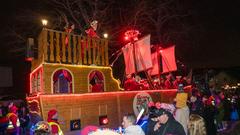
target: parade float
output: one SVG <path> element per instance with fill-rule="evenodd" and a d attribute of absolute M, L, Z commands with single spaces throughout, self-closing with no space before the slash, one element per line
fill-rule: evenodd
<path fill-rule="evenodd" d="M 107 39 L 103 39 L 72 34 L 73 33 L 62 32 L 44 28 L 36 39 L 38 52 L 37 57 L 31 61 L 30 86 L 30 90 L 27 97 L 28 104 L 32 117 L 41 117 L 46 121 L 48 111 L 53 108 L 58 111 L 60 118 L 60 125 L 63 131 L 77 130 L 88 125 L 94 125 L 111 128 L 115 128 L 121 125 L 123 113 L 134 113 L 137 115 L 144 108 L 146 113 L 148 101 L 172 102 L 176 94 L 176 89 L 160 90 L 140 90 L 126 91 L 120 87 L 120 81 L 113 77 L 112 69 L 109 63 L 108 52 L 108 43 Z"/>

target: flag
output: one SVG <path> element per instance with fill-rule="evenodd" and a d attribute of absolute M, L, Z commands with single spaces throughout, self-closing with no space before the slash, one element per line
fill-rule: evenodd
<path fill-rule="evenodd" d="M 135 73 L 135 67 L 133 53 L 133 45 L 129 43 L 123 47 L 122 50 L 124 56 L 125 66 L 125 71 L 127 75 L 130 74 Z"/>
<path fill-rule="evenodd" d="M 145 70 L 146 70 L 152 67 L 151 51 L 150 48 L 150 35 L 148 35 L 139 40 L 134 43 L 135 47 L 135 57 L 136 70 L 139 72 Z"/>
<path fill-rule="evenodd" d="M 160 68 L 158 57 L 158 52 L 153 53 L 151 54 L 152 62 L 153 67 L 148 70 L 148 74 L 151 75 L 156 75 L 160 74 L 160 71 L 159 66 Z"/>
<path fill-rule="evenodd" d="M 163 73 L 174 71 L 178 70 L 177 69 L 175 58 L 175 46 L 173 46 L 162 50 L 161 53 L 162 59 L 162 63 Z"/>

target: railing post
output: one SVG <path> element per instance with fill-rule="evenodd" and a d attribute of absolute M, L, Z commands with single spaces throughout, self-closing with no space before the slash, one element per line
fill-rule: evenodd
<path fill-rule="evenodd" d="M 60 62 L 60 43 L 59 45 L 60 41 L 59 43 L 60 38 L 59 40 L 60 33 L 56 32 L 55 35 L 56 33 L 56 62 Z"/>
<path fill-rule="evenodd" d="M 77 50 L 76 47 L 76 43 L 77 37 L 75 36 L 73 36 L 73 63 L 76 64 L 77 63 L 76 50 Z"/>
<path fill-rule="evenodd" d="M 105 40 L 105 46 L 104 44 L 105 48 L 105 59 L 106 65 L 104 66 L 108 66 L 109 65 L 108 56 L 108 40 Z"/>
<path fill-rule="evenodd" d="M 83 50 L 84 54 L 84 64 L 87 64 L 87 49 L 89 46 L 88 45 L 87 38 L 85 37 L 83 37 L 83 46 L 84 52 Z"/>
<path fill-rule="evenodd" d="M 48 46 L 47 37 L 48 39 L 47 35 L 48 31 L 44 29 L 43 30 L 43 37 L 42 35 L 43 43 L 43 47 L 44 57 L 44 61 L 48 61 Z"/>
<path fill-rule="evenodd" d="M 67 49 L 68 53 L 68 63 L 72 63 L 72 57 L 71 44 L 71 36 L 72 35 L 68 34 L 68 51 Z"/>
<path fill-rule="evenodd" d="M 93 64 L 97 65 L 96 60 L 96 39 L 92 39 L 92 46 L 93 50 L 92 48 L 93 52 L 93 56 L 92 61 L 93 59 Z"/>
<path fill-rule="evenodd" d="M 79 36 L 77 37 L 78 41 L 78 46 L 77 44 L 78 52 L 78 64 L 82 65 L 82 37 Z"/>
<path fill-rule="evenodd" d="M 62 55 L 62 59 L 61 57 L 62 61 L 63 62 L 65 63 L 66 61 L 66 43 L 65 39 L 66 41 L 66 37 L 65 33 L 62 33 L 62 53 L 61 51 Z"/>
<path fill-rule="evenodd" d="M 50 62 L 54 62 L 54 49 L 53 38 L 54 32 L 52 31 L 50 31 Z"/>
<path fill-rule="evenodd" d="M 102 55 L 101 60 L 102 63 L 101 63 L 104 67 L 105 63 L 105 56 L 104 52 L 105 54 L 104 48 L 105 50 L 105 44 L 104 40 L 101 40 L 100 45 L 101 43 L 101 57 Z"/>
<path fill-rule="evenodd" d="M 89 36 L 87 39 L 88 41 L 87 45 L 88 43 L 88 64 L 92 64 L 91 50 L 92 45 L 91 44 L 91 38 Z"/>
<path fill-rule="evenodd" d="M 97 46 L 95 46 L 97 51 L 96 52 L 96 59 L 95 57 L 96 61 L 96 64 L 99 65 L 100 65 L 100 53 L 101 55 L 100 46 L 100 39 L 96 39 L 98 40 L 95 40 L 95 45 Z"/>

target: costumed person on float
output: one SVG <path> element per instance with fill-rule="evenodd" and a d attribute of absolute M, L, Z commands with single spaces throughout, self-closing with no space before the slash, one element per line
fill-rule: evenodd
<path fill-rule="evenodd" d="M 176 101 L 176 109 L 177 107 L 176 111 L 175 118 L 183 127 L 186 134 L 187 134 L 187 126 L 189 119 L 190 112 L 188 107 L 187 104 L 188 97 L 188 93 L 184 92 L 184 89 L 183 84 L 179 84 L 178 91 L 178 92 L 175 99 Z"/>
<path fill-rule="evenodd" d="M 124 83 L 124 88 L 126 91 L 137 90 L 139 89 L 138 85 L 139 86 L 138 84 L 132 76 L 130 73 L 128 76 L 127 74 L 127 78 Z"/>
<path fill-rule="evenodd" d="M 166 76 L 166 79 L 164 83 L 165 89 L 172 89 L 173 86 L 172 85 L 171 79 L 172 75 L 170 74 Z"/>
<path fill-rule="evenodd" d="M 176 76 L 176 78 L 173 83 L 173 88 L 176 89 L 178 88 L 179 84 L 183 83 L 182 82 L 181 80 L 182 76 Z"/>
<path fill-rule="evenodd" d="M 104 91 L 103 84 L 102 80 L 100 80 L 96 78 L 94 84 L 92 86 L 92 92 L 103 92 Z"/>
<path fill-rule="evenodd" d="M 7 118 L 9 119 L 9 123 L 7 129 L 7 134 L 14 135 L 19 135 L 20 133 L 20 123 L 17 112 L 18 108 L 12 103 L 14 102 L 11 102 L 8 107 L 9 111 L 8 115 L 7 113 Z"/>
<path fill-rule="evenodd" d="M 51 129 L 51 133 L 54 135 L 63 135 L 63 133 L 60 127 L 58 120 L 58 114 L 57 110 L 53 109 L 51 109 L 48 113 L 48 121 L 47 119 L 49 126 L 50 124 Z"/>
<path fill-rule="evenodd" d="M 74 24 L 70 25 L 69 24 L 67 20 L 65 18 L 66 24 L 66 26 L 64 28 L 66 33 L 70 34 L 71 33 L 72 33 L 75 28 L 75 25 Z M 65 38 L 65 42 L 66 48 L 69 44 L 69 39 L 67 34 Z"/>
<path fill-rule="evenodd" d="M 99 38 L 99 37 L 96 32 L 98 24 L 98 21 L 95 20 L 91 22 L 90 25 L 91 27 L 88 29 L 84 31 L 88 34 L 86 35 L 92 38 Z"/>

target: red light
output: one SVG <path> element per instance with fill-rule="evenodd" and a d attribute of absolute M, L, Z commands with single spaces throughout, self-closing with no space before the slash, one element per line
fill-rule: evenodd
<path fill-rule="evenodd" d="M 109 121 L 106 115 L 102 116 L 99 116 L 99 125 L 106 125 L 110 122 Z"/>
<path fill-rule="evenodd" d="M 24 61 L 28 61 L 31 62 L 33 59 L 33 57 L 28 57 L 24 59 L 26 60 Z"/>
<path fill-rule="evenodd" d="M 162 50 L 158 51 L 161 53 L 164 51 Z"/>
<path fill-rule="evenodd" d="M 124 33 L 125 37 L 124 36 L 125 40 L 129 40 L 136 41 L 138 40 L 138 35 L 140 35 L 140 32 L 137 30 L 136 30 L 130 29 L 132 30 L 128 30 Z"/>
<path fill-rule="evenodd" d="M 108 122 L 108 119 L 106 118 L 104 119 L 103 119 L 102 123 L 105 124 L 109 123 Z"/>

